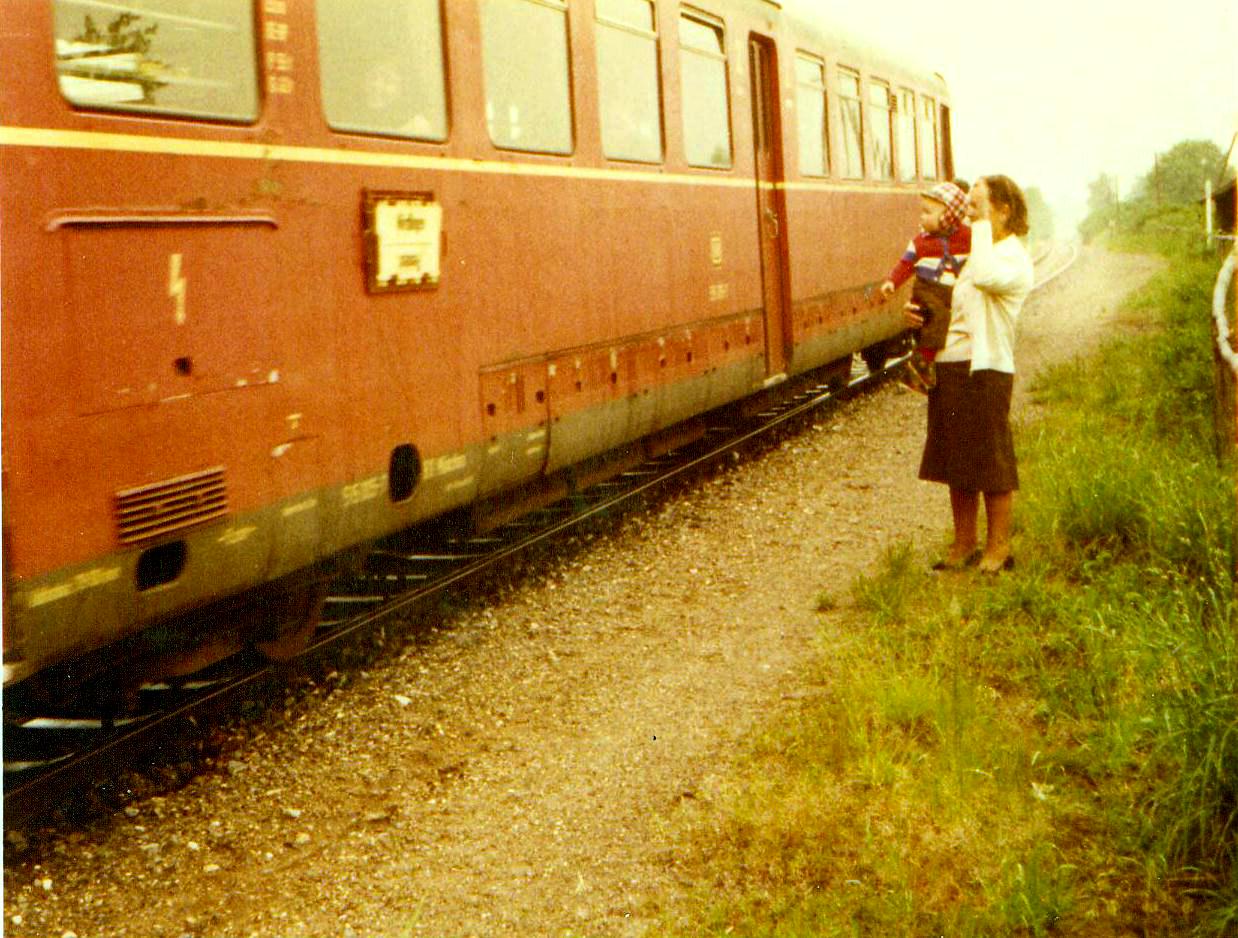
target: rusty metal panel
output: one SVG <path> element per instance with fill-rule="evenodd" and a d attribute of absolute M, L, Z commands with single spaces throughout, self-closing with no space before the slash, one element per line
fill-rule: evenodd
<path fill-rule="evenodd" d="M 181 531 L 224 516 L 229 512 L 223 466 L 152 484 L 116 492 L 115 507 L 118 537 L 122 544 L 135 544 L 153 540 L 170 533 Z"/>
<path fill-rule="evenodd" d="M 80 413 L 91 413 L 161 402 L 203 393 L 251 387 L 280 380 L 271 330 L 265 325 L 274 306 L 288 301 L 288 291 L 282 289 L 275 225 L 264 220 L 232 222 L 174 216 L 156 221 L 93 218 L 66 220 L 59 228 L 65 258 L 70 327 L 76 335 L 71 352 L 77 356 L 78 383 L 73 399 Z M 238 271 L 244 271 L 244 288 L 238 280 Z"/>
<path fill-rule="evenodd" d="M 484 435 L 490 441 L 513 431 L 546 425 L 550 413 L 547 362 L 540 359 L 482 369 L 479 376 L 480 397 Z"/>

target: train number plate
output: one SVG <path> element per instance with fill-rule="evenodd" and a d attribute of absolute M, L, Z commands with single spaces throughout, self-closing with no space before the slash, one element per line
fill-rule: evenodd
<path fill-rule="evenodd" d="M 435 288 L 439 283 L 442 230 L 442 210 L 431 192 L 371 191 L 365 191 L 364 212 L 366 254 L 366 287 L 369 292 L 378 293 Z"/>

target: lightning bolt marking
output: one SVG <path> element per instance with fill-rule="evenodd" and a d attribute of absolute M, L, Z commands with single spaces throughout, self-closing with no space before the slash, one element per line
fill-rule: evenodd
<path fill-rule="evenodd" d="M 183 325 L 186 320 L 186 301 L 187 279 L 181 275 L 182 259 L 182 254 L 176 253 L 169 256 L 169 272 L 168 295 L 175 300 L 175 321 L 177 325 Z"/>

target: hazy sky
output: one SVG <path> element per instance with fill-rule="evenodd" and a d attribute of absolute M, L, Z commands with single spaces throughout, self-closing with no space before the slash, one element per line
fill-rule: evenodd
<path fill-rule="evenodd" d="M 819 0 L 849 17 L 862 17 L 865 33 L 912 49 L 919 59 L 944 75 L 952 91 L 956 171 L 966 178 L 1002 171 L 1024 185 L 1038 185 L 1052 206 L 1059 226 L 1072 228 L 1086 210 L 1087 184 L 1102 172 L 1117 174 L 1123 194 L 1152 166 L 1154 155 L 1185 139 L 1209 139 L 1225 151 L 1238 124 L 1238 0 L 1163 0 L 1157 3 L 1114 2 L 1110 0 L 1040 0 L 1036 3 L 968 0 L 926 5 L 922 0 L 883 0 L 858 13 L 856 0 Z M 943 29 L 947 15 L 954 25 Z"/>

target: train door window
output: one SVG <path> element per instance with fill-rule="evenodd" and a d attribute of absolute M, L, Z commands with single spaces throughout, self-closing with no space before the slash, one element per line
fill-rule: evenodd
<path fill-rule="evenodd" d="M 868 135 L 870 164 L 874 178 L 889 180 L 894 179 L 893 152 L 893 135 L 894 113 L 892 105 L 893 99 L 889 85 L 883 82 L 874 80 L 868 84 L 868 100 L 871 116 Z"/>
<path fill-rule="evenodd" d="M 732 164 L 732 147 L 730 127 L 727 66 L 724 31 L 721 24 L 704 14 L 684 12 L 679 21 L 680 65 L 685 156 L 689 165 L 716 168 L 729 168 Z"/>
<path fill-rule="evenodd" d="M 898 154 L 897 165 L 899 179 L 904 182 L 914 181 L 917 174 L 917 154 L 915 100 L 913 91 L 902 87 L 898 93 L 897 139 Z"/>
<path fill-rule="evenodd" d="M 660 163 L 663 155 L 657 31 L 653 0 L 598 0 L 596 5 L 600 119 L 603 153 L 610 159 Z"/>
<path fill-rule="evenodd" d="M 440 141 L 447 138 L 447 115 L 439 0 L 317 0 L 317 22 L 323 104 L 328 125 L 337 130 Z"/>
<path fill-rule="evenodd" d="M 841 176 L 850 179 L 862 179 L 864 175 L 863 146 L 863 125 L 860 74 L 849 69 L 840 69 L 838 75 L 838 94 L 840 121 L 842 137 L 842 147 L 839 155 L 841 160 Z"/>
<path fill-rule="evenodd" d="M 800 174 L 814 176 L 825 176 L 829 174 L 828 112 L 824 62 L 800 53 L 796 58 L 797 96 Z"/>
<path fill-rule="evenodd" d="M 573 145 L 566 0 L 481 0 L 482 53 L 485 84 L 485 106 L 488 131 L 493 144 L 501 148 L 550 153 L 571 153 Z"/>
<path fill-rule="evenodd" d="M 932 98 L 922 96 L 920 100 L 920 168 L 922 177 L 926 179 L 938 179 L 938 160 L 936 104 Z"/>
<path fill-rule="evenodd" d="M 252 0 L 144 0 L 132 3 L 91 0 L 54 0 L 55 62 L 60 91 L 72 105 L 89 108 L 246 122 L 257 118 L 259 103 Z"/>

